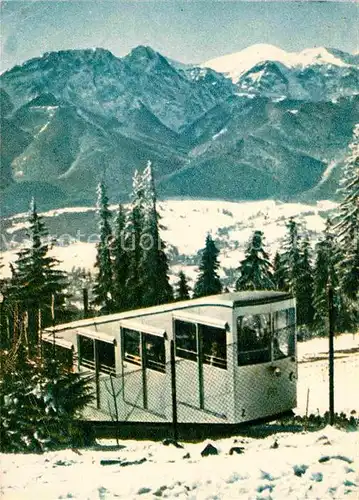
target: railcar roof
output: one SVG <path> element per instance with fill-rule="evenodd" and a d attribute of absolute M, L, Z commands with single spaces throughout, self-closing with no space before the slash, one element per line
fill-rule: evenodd
<path fill-rule="evenodd" d="M 48 331 L 60 331 L 88 327 L 139 317 L 184 309 L 201 306 L 216 306 L 232 308 L 247 305 L 258 305 L 290 299 L 293 297 L 289 293 L 276 291 L 242 291 L 238 292 L 231 292 L 193 299 L 139 309 L 132 310 L 113 314 L 84 319 L 46 329 Z"/>

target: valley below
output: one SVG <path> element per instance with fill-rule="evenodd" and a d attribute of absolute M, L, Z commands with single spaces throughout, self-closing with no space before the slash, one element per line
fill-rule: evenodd
<path fill-rule="evenodd" d="M 324 199 L 312 204 L 280 202 L 272 200 L 235 202 L 218 200 L 175 199 L 158 202 L 162 228 L 162 237 L 166 243 L 171 272 L 171 282 L 176 281 L 178 272 L 183 269 L 192 284 L 196 278 L 200 259 L 200 253 L 208 233 L 213 237 L 220 252 L 219 258 L 221 265 L 220 274 L 225 286 L 233 286 L 237 268 L 250 238 L 256 229 L 264 232 L 266 248 L 272 260 L 287 231 L 286 223 L 291 216 L 295 216 L 302 230 L 307 233 L 313 245 L 319 238 L 325 226 L 325 218 L 336 210 L 336 203 Z M 48 229 L 50 240 L 54 238 L 56 242 L 51 250 L 51 255 L 59 259 L 61 268 L 70 272 L 73 268 L 82 268 L 93 273 L 96 254 L 96 243 L 98 239 L 97 219 L 95 207 L 73 207 L 48 211 L 41 214 Z M 16 253 L 26 242 L 26 212 L 3 220 L 2 228 L 3 273 L 10 274 L 9 263 L 16 259 Z M 114 212 L 117 207 L 112 204 L 111 208 Z"/>

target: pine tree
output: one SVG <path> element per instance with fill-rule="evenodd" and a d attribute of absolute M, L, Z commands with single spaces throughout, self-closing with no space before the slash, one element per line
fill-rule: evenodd
<path fill-rule="evenodd" d="M 349 151 L 346 159 L 340 184 L 341 184 L 339 191 L 343 199 L 339 207 L 339 220 L 335 227 L 337 235 L 344 244 L 349 244 L 358 238 L 359 231 L 359 123 L 354 130 L 352 142 L 349 146 Z"/>
<path fill-rule="evenodd" d="M 359 228 L 359 124 L 354 129 L 353 139 L 350 145 L 344 168 L 339 192 L 342 198 L 339 208 L 339 215 L 335 230 L 338 238 L 343 259 L 338 261 L 338 272 L 340 276 L 341 287 L 343 292 L 350 301 L 358 303 L 359 299 L 359 279 L 358 262 Z"/>
<path fill-rule="evenodd" d="M 152 165 L 149 161 L 143 173 L 144 199 L 144 218 L 141 239 L 142 245 L 141 268 L 141 275 L 143 295 L 143 305 L 148 306 L 156 305 L 170 302 L 173 298 L 173 291 L 169 281 L 169 266 L 167 256 L 165 252 L 166 245 L 161 238 L 160 234 L 159 215 L 157 209 L 157 198 Z"/>
<path fill-rule="evenodd" d="M 285 278 L 286 274 L 286 271 L 284 267 L 282 255 L 278 252 L 276 252 L 274 260 L 273 269 L 273 281 L 275 285 L 276 290 L 281 291 L 286 291 L 286 282 Z"/>
<path fill-rule="evenodd" d="M 301 241 L 298 266 L 298 276 L 296 280 L 297 321 L 298 325 L 311 324 L 314 318 L 313 295 L 313 271 L 311 263 L 311 252 L 309 240 L 306 235 Z"/>
<path fill-rule="evenodd" d="M 271 290 L 275 288 L 272 272 L 272 267 L 267 254 L 263 247 L 263 232 L 257 230 L 254 233 L 249 243 L 245 254 L 245 258 L 241 261 L 239 269 L 240 275 L 236 283 L 236 291 L 247 290 Z"/>
<path fill-rule="evenodd" d="M 121 312 L 127 308 L 127 297 L 126 282 L 128 274 L 128 254 L 125 248 L 125 232 L 126 216 L 122 205 L 120 203 L 115 223 L 114 236 L 111 249 L 113 261 L 113 289 L 114 307 L 116 312 Z"/>
<path fill-rule="evenodd" d="M 2 271 L 4 267 L 3 260 L 3 258 L 1 254 L 0 257 L 0 291 L 2 286 L 2 285 L 4 281 L 4 278 L 2 274 L 3 271 Z"/>
<path fill-rule="evenodd" d="M 6 304 L 5 300 L 6 300 L 5 280 L 1 273 L 4 266 L 2 262 L 3 260 L 0 254 L 0 350 L 6 347 L 7 340 L 6 329 L 5 322 L 6 324 Z"/>
<path fill-rule="evenodd" d="M 93 400 L 91 381 L 87 375 L 65 371 L 58 363 L 52 363 L 51 367 L 41 365 L 38 360 L 29 358 L 23 342 L 19 342 L 18 346 L 6 354 L 2 353 L 0 395 L 0 452 L 37 452 L 62 446 L 72 446 L 82 444 L 74 441 L 81 433 L 76 427 L 77 413 Z"/>
<path fill-rule="evenodd" d="M 355 311 L 359 312 L 359 236 L 342 252 L 343 258 L 339 261 L 338 268 L 338 272 L 340 276 L 340 282 L 341 290 L 350 301 L 349 308 L 351 305 L 355 313 Z"/>
<path fill-rule="evenodd" d="M 176 290 L 175 294 L 176 300 L 183 301 L 181 300 L 186 300 L 190 299 L 190 288 L 187 281 L 187 278 L 183 271 L 180 271 L 179 276 L 178 274 L 179 280 L 176 285 Z"/>
<path fill-rule="evenodd" d="M 112 215 L 109 209 L 109 201 L 106 193 L 106 189 L 104 183 L 100 182 L 97 188 L 97 212 L 99 220 L 99 241 L 97 245 L 97 253 L 95 265 L 98 271 L 93 290 L 94 299 L 93 304 L 99 306 L 102 313 L 107 314 L 113 311 L 113 279 L 112 272 L 111 251 L 112 231 L 110 223 Z"/>
<path fill-rule="evenodd" d="M 298 226 L 294 218 L 292 216 L 286 225 L 288 232 L 286 238 L 284 239 L 283 246 L 284 251 L 281 256 L 283 278 L 285 289 L 291 292 L 295 297 L 297 294 L 298 279 L 300 272 L 299 268 L 300 252 L 300 238 L 298 230 Z"/>
<path fill-rule="evenodd" d="M 133 179 L 133 188 L 131 198 L 131 204 L 127 216 L 124 241 L 125 241 L 125 247 L 128 257 L 128 273 L 126 282 L 126 286 L 129 310 L 143 306 L 142 272 L 141 268 L 142 258 L 141 237 L 143 233 L 144 209 L 145 197 L 143 179 L 140 173 L 136 169 Z"/>
<path fill-rule="evenodd" d="M 313 291 L 314 321 L 319 331 L 325 334 L 328 330 L 328 322 L 329 318 L 328 303 L 328 286 L 332 287 L 334 295 L 334 309 L 336 321 L 336 330 L 340 329 L 340 313 L 342 309 L 341 298 L 338 285 L 338 276 L 336 270 L 338 255 L 338 250 L 335 245 L 332 223 L 328 218 L 323 239 L 317 244 L 316 253 L 316 259 L 314 268 Z"/>
<path fill-rule="evenodd" d="M 17 260 L 12 269 L 12 276 L 9 288 L 9 294 L 20 313 L 27 312 L 29 320 L 30 347 L 33 348 L 37 341 L 39 319 L 41 315 L 41 327 L 47 327 L 53 322 L 53 314 L 60 319 L 64 309 L 64 301 L 66 297 L 65 290 L 67 286 L 66 274 L 56 268 L 60 262 L 48 255 L 49 250 L 48 233 L 42 218 L 38 215 L 35 203 L 32 199 L 28 221 L 29 225 L 27 233 L 30 242 L 30 246 L 19 251 Z"/>
<path fill-rule="evenodd" d="M 218 256 L 219 252 L 211 236 L 208 234 L 206 238 L 205 248 L 202 251 L 202 256 L 199 268 L 199 275 L 194 288 L 194 297 L 200 297 L 218 294 L 222 292 L 222 285 L 217 272 L 219 267 Z"/>

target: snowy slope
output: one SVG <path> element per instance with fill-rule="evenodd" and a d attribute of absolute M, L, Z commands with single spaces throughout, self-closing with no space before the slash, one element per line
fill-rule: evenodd
<path fill-rule="evenodd" d="M 197 443 L 183 443 L 183 448 L 177 448 L 150 441 L 121 440 L 119 449 L 114 452 L 110 441 L 100 441 L 101 449 L 66 450 L 41 454 L 0 454 L 0 496 L 6 500 L 54 500 L 68 498 L 80 500 L 111 500 L 118 498 L 129 500 L 140 498 L 146 500 L 162 497 L 195 500 L 235 500 L 239 499 L 262 500 L 344 499 L 353 500 L 359 497 L 359 431 L 347 433 L 328 426 L 321 431 L 295 434 L 289 433 L 280 433 L 261 439 L 245 437 L 227 438 L 211 442 L 219 452 L 218 456 L 202 457 L 201 453 L 209 441 Z M 305 414 L 307 389 L 310 388 L 309 412 L 317 413 L 317 407 L 322 412 L 328 408 L 327 377 L 327 339 L 314 339 L 298 345 L 300 365 L 298 375 L 299 393 L 297 414 Z M 336 359 L 335 366 L 336 411 L 359 411 L 359 399 L 354 397 L 359 391 L 359 336 L 343 335 L 335 340 Z M 242 454 L 229 453 L 233 446 L 242 448 Z M 111 465 L 101 465 L 101 461 L 115 460 L 119 463 Z"/>
<path fill-rule="evenodd" d="M 237 437 L 212 441 L 219 452 L 218 456 L 201 457 L 201 452 L 208 442 L 196 443 L 184 443 L 184 448 L 180 449 L 149 441 L 122 440 L 118 451 L 105 451 L 110 441 L 102 441 L 102 451 L 92 449 L 77 451 L 67 450 L 36 455 L 0 455 L 0 467 L 2 474 L 0 490 L 6 500 L 53 500 L 62 498 L 111 500 L 115 498 L 131 499 L 140 498 L 148 500 L 160 497 L 199 500 L 271 499 L 275 500 L 332 499 L 357 499 L 359 492 L 359 431 L 347 433 L 328 426 L 323 431 L 294 434 L 288 433 L 276 434 L 263 439 Z M 327 378 L 328 360 L 314 361 L 327 355 L 327 339 L 314 339 L 299 345 L 299 405 L 296 413 L 305 414 L 307 388 L 310 388 L 309 413 L 317 413 L 317 407 L 322 412 L 328 408 Z M 359 391 L 359 336 L 343 335 L 335 340 L 336 358 L 335 365 L 336 411 L 359 410 L 359 399 L 354 397 Z M 242 454 L 228 454 L 232 446 L 242 447 Z M 116 460 L 121 463 L 103 466 L 100 460 Z M 279 445 L 273 449 L 274 441 Z"/>
<path fill-rule="evenodd" d="M 327 426 L 323 431 L 304 434 L 283 434 L 259 440 L 239 437 L 236 444 L 233 439 L 225 439 L 214 442 L 219 452 L 219 456 L 201 457 L 201 452 L 207 443 L 185 444 L 183 450 L 152 442 L 122 441 L 120 451 L 82 450 L 76 453 L 71 450 L 47 453 L 43 455 L 0 455 L 2 471 L 1 489 L 5 500 L 51 500 L 69 498 L 81 500 L 108 500 L 118 498 L 129 500 L 140 498 L 146 500 L 158 498 L 173 498 L 195 500 L 271 499 L 275 500 L 332 499 L 357 499 L 359 478 L 358 432 L 348 434 Z M 118 464 L 101 466 L 101 460 L 119 460 L 128 466 Z M 241 446 L 245 453 L 229 455 L 231 446 Z M 279 445 L 277 449 L 271 448 L 276 438 Z"/>
<path fill-rule="evenodd" d="M 328 201 L 321 201 L 314 205 L 295 203 L 284 203 L 272 200 L 249 202 L 230 202 L 219 200 L 168 200 L 160 203 L 159 208 L 164 228 L 162 237 L 167 242 L 173 277 L 182 268 L 191 280 L 195 280 L 199 259 L 199 252 L 203 247 L 207 233 L 211 233 L 220 249 L 221 268 L 236 269 L 244 254 L 245 248 L 254 230 L 263 230 L 268 250 L 272 259 L 286 233 L 285 223 L 294 215 L 307 231 L 314 244 L 325 227 L 325 215 L 336 207 L 335 203 Z M 61 267 L 69 271 L 75 266 L 93 270 L 95 260 L 96 224 L 95 209 L 90 207 L 70 207 L 66 209 L 53 210 L 42 214 L 51 234 L 56 235 L 59 244 L 51 251 L 61 262 Z M 23 230 L 26 226 L 26 214 L 18 214 L 5 223 L 9 226 L 5 235 L 9 249 L 3 253 L 5 267 L 4 274 L 9 274 L 8 263 L 16 260 L 16 252 L 24 234 Z M 61 223 L 64 216 L 77 216 L 71 226 L 71 218 L 65 219 L 66 224 Z M 65 227 L 66 234 L 62 237 L 60 231 Z M 83 238 L 77 238 L 80 230 Z M 222 269 L 222 277 L 225 278 L 225 271 Z M 115 210 L 116 206 L 110 207 Z"/>
<path fill-rule="evenodd" d="M 177 65 L 149 47 L 137 46 L 125 57 L 119 58 L 104 49 L 64 50 L 44 54 L 0 75 L 0 106 L 4 109 L 1 169 L 5 187 L 0 202 L 0 210 L 9 215 L 24 210 L 34 192 L 40 207 L 53 208 L 91 203 L 98 181 L 105 178 L 110 195 L 125 199 L 130 190 L 132 170 L 141 167 L 149 158 L 154 163 L 160 193 L 167 197 L 180 196 L 204 198 L 245 199 L 281 198 L 298 199 L 302 195 L 314 200 L 334 196 L 337 181 L 336 170 L 326 169 L 333 162 L 339 166 L 355 125 L 359 119 L 359 57 L 336 49 L 316 48 L 292 54 L 273 46 L 256 45 L 236 54 L 205 63 L 215 68 Z M 320 195 L 314 190 L 325 170 L 329 175 L 329 180 L 320 185 Z"/>
<path fill-rule="evenodd" d="M 296 414 L 305 415 L 308 403 L 308 414 L 323 414 L 329 409 L 329 389 L 328 355 L 329 343 L 327 338 L 314 338 L 309 341 L 298 343 L 298 396 Z M 334 383 L 335 387 L 335 412 L 343 412 L 348 416 L 353 412 L 358 417 L 359 411 L 359 331 L 356 335 L 348 334 L 337 336 L 334 341 L 335 357 Z"/>
<path fill-rule="evenodd" d="M 291 53 L 272 45 L 266 44 L 257 44 L 248 47 L 239 52 L 212 59 L 203 63 L 202 67 L 210 68 L 218 72 L 224 73 L 230 77 L 236 84 L 241 75 L 258 64 L 267 61 L 276 61 L 288 68 L 302 68 L 315 65 L 328 65 L 342 67 L 342 68 L 352 66 L 337 56 L 336 56 L 327 49 L 323 47 L 306 49 L 298 53 Z"/>

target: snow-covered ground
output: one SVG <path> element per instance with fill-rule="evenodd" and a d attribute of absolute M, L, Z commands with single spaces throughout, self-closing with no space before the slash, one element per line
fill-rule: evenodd
<path fill-rule="evenodd" d="M 295 413 L 305 416 L 308 396 L 308 414 L 322 414 L 328 410 L 329 404 L 328 351 L 329 347 L 327 338 L 315 338 L 309 341 L 298 343 L 298 406 Z M 334 385 L 335 389 L 335 412 L 343 412 L 350 416 L 351 411 L 356 411 L 355 416 L 359 418 L 359 332 L 355 335 L 349 334 L 337 336 L 334 341 L 335 359 Z"/>
<path fill-rule="evenodd" d="M 183 449 L 148 441 L 123 440 L 121 449 L 114 451 L 104 449 L 67 450 L 36 455 L 0 455 L 0 498 L 7 500 L 51 500 L 68 498 L 109 500 L 116 498 L 130 499 L 139 498 L 146 500 L 158 498 L 200 499 L 289 499 L 357 499 L 359 495 L 359 432 L 348 433 L 329 427 L 319 432 L 292 434 L 280 434 L 262 439 L 246 438 L 241 437 L 211 441 L 219 451 L 218 456 L 202 457 L 201 453 L 207 443 L 183 443 Z M 324 228 L 323 212 L 336 208 L 331 202 L 320 202 L 316 206 L 269 201 L 238 203 L 233 202 L 172 200 L 161 204 L 162 223 L 168 228 L 162 236 L 184 257 L 192 258 L 203 245 L 205 237 L 208 232 L 220 243 L 222 266 L 230 268 L 237 267 L 245 246 L 254 229 L 263 229 L 272 256 L 280 244 L 285 233 L 285 223 L 292 214 L 306 225 L 314 242 Z M 308 400 L 308 413 L 322 413 L 328 409 L 328 339 L 314 339 L 298 345 L 299 364 L 298 371 L 298 414 L 305 415 Z M 359 416 L 359 335 L 341 335 L 335 341 L 335 411 Z M 95 258 L 95 244 L 82 241 L 68 246 L 57 246 L 51 251 L 63 262 L 62 267 L 69 270 L 74 266 L 92 269 Z M 185 268 L 190 277 L 195 277 L 196 265 L 187 263 Z M 5 263 L 14 259 L 15 248 L 5 254 Z M 243 448 L 242 454 L 229 453 L 232 446 Z M 111 465 L 102 465 L 101 460 L 114 460 L 119 462 Z M 14 226 L 24 224 L 20 216 L 14 219 Z M 180 261 L 172 269 L 172 273 L 184 267 Z M 56 212 L 46 216 L 62 216 Z M 68 209 L 77 212 L 86 211 L 81 209 Z M 275 440 L 279 446 L 272 448 Z"/>
<path fill-rule="evenodd" d="M 50 500 L 70 498 L 81 500 L 92 499 L 109 500 L 120 498 L 128 500 L 139 498 L 146 500 L 158 498 L 171 498 L 201 500 L 253 499 L 296 500 L 359 499 L 359 432 L 346 432 L 330 427 L 317 432 L 283 433 L 260 439 L 239 436 L 210 442 L 218 449 L 218 456 L 201 457 L 201 453 L 209 441 L 198 443 L 184 443 L 181 449 L 150 441 L 122 440 L 120 449 L 114 450 L 109 447 L 111 441 L 102 441 L 102 449 L 67 450 L 36 455 L 0 455 L 0 496 L 6 500 Z M 327 409 L 327 339 L 314 339 L 298 345 L 299 359 L 299 402 L 298 413 L 304 414 L 307 389 L 310 388 L 309 412 L 316 412 L 317 406 L 323 411 Z M 359 335 L 342 335 L 335 340 L 336 358 L 335 364 L 336 410 L 355 409 L 359 413 Z M 240 454 L 230 452 L 232 447 L 241 448 Z M 103 465 L 103 460 L 117 463 Z"/>
<path fill-rule="evenodd" d="M 72 498 L 81 500 L 90 499 L 108 500 L 118 498 L 129 500 L 136 498 L 148 499 L 171 498 L 199 500 L 210 499 L 261 499 L 296 500 L 311 499 L 324 500 L 334 498 L 339 500 L 359 498 L 359 479 L 358 432 L 347 433 L 328 427 L 319 432 L 294 434 L 280 434 L 263 439 L 243 438 L 219 440 L 213 443 L 219 452 L 217 456 L 202 457 L 201 454 L 207 443 L 185 443 L 183 449 L 152 442 L 122 441 L 123 448 L 115 451 L 82 450 L 78 452 L 70 450 L 47 453 L 43 455 L 2 455 L 2 470 L 1 489 L 4 500 L 50 500 Z M 228 454 L 233 446 L 241 448 L 242 454 Z M 102 460 L 119 461 L 111 465 L 101 465 Z M 272 448 L 276 439 L 278 448 Z"/>
<path fill-rule="evenodd" d="M 220 247 L 220 259 L 222 267 L 222 278 L 225 274 L 223 268 L 236 269 L 243 257 L 246 245 L 255 230 L 263 230 L 267 248 L 272 258 L 279 247 L 286 233 L 286 223 L 291 216 L 295 216 L 297 221 L 305 227 L 313 243 L 318 239 L 325 227 L 324 214 L 336 208 L 336 204 L 330 201 L 320 201 L 313 205 L 298 203 L 284 203 L 272 200 L 240 202 L 229 202 L 218 200 L 183 200 L 168 200 L 160 203 L 159 208 L 164 228 L 162 236 L 172 250 L 178 253 L 177 257 L 172 253 L 171 259 L 173 276 L 183 269 L 191 280 L 195 279 L 197 272 L 197 263 L 193 262 L 199 250 L 203 248 L 206 236 L 209 232 Z M 51 251 L 52 255 L 60 260 L 62 268 L 69 271 L 74 267 L 81 267 L 92 271 L 95 261 L 95 235 L 89 235 L 69 245 L 57 245 Z M 11 219 L 12 224 L 7 230 L 9 250 L 3 253 L 4 274 L 9 276 L 10 270 L 8 264 L 15 261 L 18 248 L 17 231 L 26 228 L 26 214 L 19 214 Z M 50 224 L 51 218 L 60 217 L 64 214 L 80 214 L 89 213 L 89 217 L 93 217 L 95 208 L 87 207 L 70 207 L 65 209 L 53 210 L 42 214 L 45 218 L 45 223 Z M 83 228 L 72 228 L 75 232 Z M 61 235 L 57 235 L 59 242 L 61 242 Z M 14 245 L 10 244 L 13 237 Z M 87 242 L 90 236 L 91 242 Z"/>

